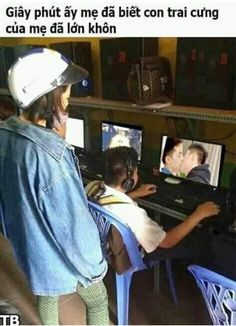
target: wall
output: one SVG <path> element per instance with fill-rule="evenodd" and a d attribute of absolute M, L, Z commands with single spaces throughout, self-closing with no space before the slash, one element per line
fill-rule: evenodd
<path fill-rule="evenodd" d="M 49 47 L 51 43 L 68 42 L 91 42 L 92 53 L 92 57 L 94 69 L 94 80 L 93 80 L 95 88 L 95 92 L 96 96 L 100 96 L 101 94 L 101 80 L 100 61 L 99 50 L 100 52 L 99 43 L 99 38 L 44 38 L 38 37 L 40 38 L 0 38 L 0 46 L 8 46 L 31 45 L 41 45 Z"/>
<path fill-rule="evenodd" d="M 101 85 L 100 52 L 100 46 L 99 42 L 100 38 L 44 38 L 40 37 L 38 38 L 0 38 L 0 46 L 9 46 L 28 45 L 26 44 L 35 45 L 43 45 L 49 47 L 50 43 L 65 42 L 91 42 L 92 53 L 92 57 L 94 69 L 94 75 L 95 95 L 99 97 L 102 93 Z M 165 56 L 171 61 L 172 69 L 173 73 L 175 70 L 175 62 L 176 42 L 177 44 L 176 38 L 159 38 L 159 51 L 160 55 Z"/>
<path fill-rule="evenodd" d="M 89 138 L 87 138 L 91 152 L 96 152 L 101 150 L 101 121 L 106 120 L 121 123 L 127 123 L 139 126 L 142 126 L 144 132 L 143 135 L 143 146 L 142 163 L 149 172 L 154 166 L 159 166 L 159 160 L 162 134 L 165 134 L 174 137 L 196 139 L 208 142 L 223 144 L 226 146 L 226 150 L 221 180 L 221 186 L 229 187 L 231 172 L 236 167 L 235 134 L 235 124 L 224 124 L 220 122 L 196 120 L 181 118 L 176 118 L 160 116 L 156 116 L 151 114 L 137 113 L 125 111 L 105 110 L 94 108 L 84 108 L 76 106 L 72 107 L 74 117 L 75 115 L 86 117 L 86 124 L 89 128 L 88 132 Z"/>
<path fill-rule="evenodd" d="M 223 179 L 223 184 L 228 186 L 229 182 L 230 174 L 236 163 L 235 146 L 236 138 L 234 133 L 235 125 L 229 124 L 223 124 L 215 122 L 199 121 L 172 118 L 158 117 L 154 119 L 150 116 L 146 115 L 140 115 L 123 112 L 113 112 L 109 111 L 103 112 L 99 110 L 90 114 L 90 119 L 93 126 L 93 130 L 95 146 L 99 146 L 98 142 L 100 130 L 99 128 L 101 119 L 109 119 L 117 121 L 136 124 L 140 124 L 144 127 L 145 133 L 145 148 L 146 155 L 145 159 L 150 166 L 157 163 L 157 158 L 159 154 L 159 142 L 161 134 L 166 133 L 174 136 L 185 137 L 194 135 L 203 139 L 210 140 L 225 144 L 227 149 L 224 168 Z M 101 97 L 101 83 L 100 54 L 99 38 L 0 38 L 0 45 L 5 46 L 13 46 L 30 44 L 45 45 L 49 47 L 50 43 L 63 42 L 91 42 L 93 66 L 94 66 L 94 75 L 95 95 Z M 177 38 L 159 38 L 159 54 L 168 58 L 171 63 L 173 76 L 175 74 L 176 56 L 176 52 Z"/>

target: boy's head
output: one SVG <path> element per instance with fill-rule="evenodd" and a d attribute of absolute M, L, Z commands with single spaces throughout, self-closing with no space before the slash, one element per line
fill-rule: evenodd
<path fill-rule="evenodd" d="M 135 149 L 129 147 L 121 146 L 122 147 L 110 148 L 103 152 L 102 157 L 101 166 L 102 164 L 102 173 L 105 184 L 113 187 L 117 187 L 126 192 L 130 191 L 136 184 L 138 180 L 138 173 L 137 175 L 138 167 L 138 155 Z"/>
<path fill-rule="evenodd" d="M 191 144 L 193 145 L 189 146 L 184 156 L 184 158 L 181 167 L 181 171 L 182 171 L 187 174 L 195 167 L 201 165 L 205 164 L 208 154 L 204 147 L 202 145 L 198 144 Z"/>
<path fill-rule="evenodd" d="M 179 172 L 180 168 L 183 158 L 183 147 L 182 142 L 180 139 L 176 138 L 172 138 L 168 137 L 166 140 L 165 146 L 163 154 L 162 161 L 167 169 L 174 175 L 175 175 Z"/>

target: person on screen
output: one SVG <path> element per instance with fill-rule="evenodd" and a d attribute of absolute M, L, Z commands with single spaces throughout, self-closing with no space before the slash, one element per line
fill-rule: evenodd
<path fill-rule="evenodd" d="M 117 134 L 112 137 L 108 147 L 111 148 L 122 146 L 126 146 L 130 147 L 130 140 L 128 134 L 127 136 L 127 131 L 121 128 L 117 128 Z"/>
<path fill-rule="evenodd" d="M 87 71 L 71 62 L 54 50 L 43 48 L 39 48 L 28 52 L 14 63 L 8 72 L 8 84 L 11 95 L 22 111 L 19 117 L 12 117 L 0 124 L 1 153 L 0 166 L 1 175 L 0 204 L 5 203 L 0 208 L 0 219 L 3 223 L 5 236 L 10 240 L 18 263 L 25 274 L 32 291 L 37 297 L 39 315 L 43 325 L 59 325 L 59 297 L 64 294 L 74 293 L 79 295 L 85 303 L 87 315 L 87 324 L 109 324 L 107 292 L 103 280 L 107 270 L 107 264 L 102 253 L 98 229 L 88 209 L 87 200 L 73 148 L 60 136 L 53 129 L 53 117 L 56 112 L 58 119 L 66 110 L 70 95 L 71 85 L 79 82 L 88 76 Z"/>
<path fill-rule="evenodd" d="M 89 183 L 86 187 L 87 194 L 92 195 L 98 202 L 107 198 L 112 197 L 113 203 L 107 205 L 104 207 L 113 213 L 124 222 L 128 224 L 131 229 L 134 233 L 137 240 L 147 254 L 147 259 L 155 259 L 156 255 L 170 255 L 174 256 L 183 250 L 188 252 L 195 251 L 193 255 L 198 254 L 199 244 L 195 244 L 196 248 L 187 244 L 182 245 L 182 249 L 174 247 L 190 233 L 198 223 L 204 219 L 219 213 L 219 206 L 212 202 L 207 202 L 198 206 L 194 212 L 181 223 L 167 232 L 165 232 L 161 226 L 150 218 L 145 210 L 137 205 L 134 200 L 141 193 L 135 193 L 134 189 L 138 181 L 138 157 L 137 153 L 133 148 L 125 147 L 120 147 L 105 150 L 102 155 L 102 174 L 104 182 L 102 192 L 100 188 L 97 192 L 92 192 Z M 173 251 L 170 251 L 173 246 Z"/>
<path fill-rule="evenodd" d="M 206 184 L 210 184 L 211 174 L 209 167 L 209 165 L 205 163 L 207 158 L 208 154 L 204 147 L 200 144 L 191 144 L 193 145 L 189 146 L 184 156 L 184 158 L 181 167 L 181 172 L 182 172 L 186 175 L 186 179 Z"/>
<path fill-rule="evenodd" d="M 142 135 L 140 131 L 133 129 L 131 129 L 129 134 L 130 142 L 130 147 L 134 148 L 140 156 L 141 153 L 142 141 Z"/>
<path fill-rule="evenodd" d="M 165 167 L 161 168 L 161 172 L 170 175 L 178 176 L 183 159 L 183 147 L 182 142 L 180 139 L 167 137 L 163 153 L 162 160 L 164 166 Z"/>
<path fill-rule="evenodd" d="M 102 144 L 103 148 L 102 149 L 103 151 L 108 148 L 112 137 L 116 134 L 116 132 L 114 128 L 114 126 L 107 124 L 104 123 L 102 126 Z"/>

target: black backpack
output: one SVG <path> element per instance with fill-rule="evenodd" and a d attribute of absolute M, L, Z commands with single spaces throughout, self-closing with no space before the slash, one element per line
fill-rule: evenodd
<path fill-rule="evenodd" d="M 164 57 L 150 56 L 148 57 L 142 57 L 135 63 L 131 65 L 131 69 L 128 75 L 127 84 L 128 90 L 131 100 L 135 103 L 139 105 L 146 105 L 158 102 L 163 102 L 170 101 L 173 91 L 172 85 L 172 81 L 171 68 L 169 60 Z"/>

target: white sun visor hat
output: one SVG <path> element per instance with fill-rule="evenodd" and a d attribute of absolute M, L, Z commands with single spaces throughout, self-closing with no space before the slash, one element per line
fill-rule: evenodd
<path fill-rule="evenodd" d="M 59 86 L 73 84 L 80 82 L 88 77 L 88 72 L 81 67 L 72 63 L 62 55 L 56 51 L 44 48 L 37 48 L 28 52 L 17 60 L 11 67 L 8 72 L 8 84 L 9 90 L 13 98 L 19 107 L 23 109 L 28 107 L 36 100 L 40 97 L 58 87 Z"/>

